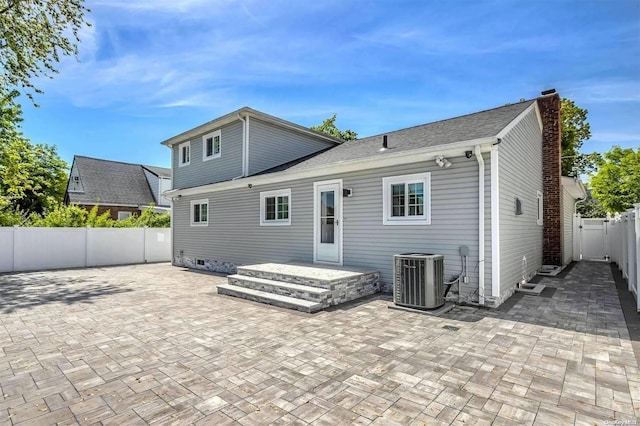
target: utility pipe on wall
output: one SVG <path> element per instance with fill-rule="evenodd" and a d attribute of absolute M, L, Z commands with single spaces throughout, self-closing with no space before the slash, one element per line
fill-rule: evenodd
<path fill-rule="evenodd" d="M 233 180 L 239 179 L 247 176 L 246 163 L 246 157 L 247 153 L 246 147 L 247 141 L 248 125 L 247 120 L 238 113 L 238 118 L 242 123 L 243 128 L 242 131 L 242 174 L 232 179 Z"/>
<path fill-rule="evenodd" d="M 485 184 L 484 180 L 485 170 L 485 164 L 482 155 L 480 145 L 475 145 L 475 155 L 479 165 L 479 236 L 479 286 L 478 288 L 479 304 L 484 306 L 485 267 L 485 235 Z"/>

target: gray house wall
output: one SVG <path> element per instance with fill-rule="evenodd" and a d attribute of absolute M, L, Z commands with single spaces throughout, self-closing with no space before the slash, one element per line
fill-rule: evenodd
<path fill-rule="evenodd" d="M 534 109 L 525 117 L 502 139 L 502 143 L 498 145 L 499 153 L 499 180 L 500 200 L 499 204 L 500 218 L 500 286 L 502 298 L 508 297 L 514 290 L 517 283 L 523 279 L 523 275 L 528 278 L 534 274 L 542 265 L 543 226 L 537 224 L 537 191 L 543 192 L 542 173 L 542 137 L 535 111 Z M 515 215 L 516 197 L 521 201 L 522 215 Z M 526 266 L 522 259 L 526 257 Z"/>
<path fill-rule="evenodd" d="M 190 141 L 190 164 L 180 167 L 179 162 L 179 143 L 172 147 L 173 188 L 187 188 L 229 180 L 242 174 L 242 124 L 239 120 L 221 127 L 221 157 L 203 161 L 203 144 L 202 137 L 210 132 L 203 133 L 191 139 L 182 142 Z"/>
<path fill-rule="evenodd" d="M 461 297 L 477 300 L 478 272 L 478 165 L 475 158 L 468 159 L 464 157 L 448 159 L 454 164 L 450 169 L 441 169 L 432 162 L 420 163 L 299 180 L 268 185 L 254 185 L 252 189 L 243 188 L 179 198 L 173 204 L 174 248 L 174 263 L 197 268 L 196 259 L 206 260 L 208 270 L 234 271 L 235 266 L 261 262 L 313 262 L 313 182 L 342 178 L 344 187 L 353 189 L 353 197 L 343 198 L 343 265 L 372 268 L 381 272 L 381 280 L 386 291 L 391 291 L 392 273 L 392 255 L 409 251 L 445 254 L 445 279 L 449 280 L 461 272 L 460 245 L 468 245 L 470 252 L 468 267 L 470 282 L 462 285 Z M 431 225 L 399 226 L 383 226 L 382 177 L 431 172 Z M 291 188 L 291 226 L 259 226 L 260 191 Z M 209 199 L 209 226 L 190 226 L 190 200 Z M 491 249 L 486 251 L 486 290 L 491 288 Z M 490 211 L 490 182 L 486 191 L 487 217 Z M 488 228 L 486 246 L 490 248 L 490 227 Z M 486 155 L 487 170 L 491 167 Z M 486 225 L 490 226 L 490 216 Z"/>
<path fill-rule="evenodd" d="M 249 176 L 274 167 L 306 156 L 335 145 L 320 138 L 275 126 L 271 124 L 254 118 L 250 118 L 249 125 Z"/>

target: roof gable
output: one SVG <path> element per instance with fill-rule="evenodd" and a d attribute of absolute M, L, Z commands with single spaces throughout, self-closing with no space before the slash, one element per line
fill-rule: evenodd
<path fill-rule="evenodd" d="M 82 183 L 83 192 L 67 192 L 69 203 L 83 204 L 136 205 L 148 205 L 155 202 L 155 200 L 141 165 L 98 159 L 80 156 L 74 156 L 74 166 Z"/>

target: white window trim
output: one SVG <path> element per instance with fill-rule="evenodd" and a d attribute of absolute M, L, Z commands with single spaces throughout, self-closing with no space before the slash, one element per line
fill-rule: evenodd
<path fill-rule="evenodd" d="M 536 222 L 538 226 L 539 225 L 542 226 L 544 222 L 544 204 L 543 193 L 540 191 L 536 191 L 537 207 L 537 218 Z"/>
<path fill-rule="evenodd" d="M 188 142 L 181 143 L 178 148 L 178 166 L 181 167 L 186 166 L 190 164 L 191 152 L 190 141 L 186 141 Z M 186 147 L 184 146 L 188 147 L 189 155 L 188 161 L 184 162 L 183 161 L 183 147 Z"/>
<path fill-rule="evenodd" d="M 209 207 L 209 200 L 207 199 L 202 199 L 198 200 L 192 200 L 190 204 L 190 225 L 193 226 L 208 226 L 208 218 L 210 217 L 211 213 Z M 208 205 L 207 206 L 207 219 L 206 221 L 194 222 L 193 220 L 194 206 L 197 205 L 202 205 L 204 204 Z"/>
<path fill-rule="evenodd" d="M 291 225 L 292 207 L 291 189 L 289 187 L 288 189 L 276 190 L 270 191 L 260 192 L 260 226 L 287 226 Z M 277 197 L 280 196 L 288 196 L 288 219 L 284 220 L 285 219 L 266 220 L 265 216 L 266 198 Z M 277 213 L 277 205 L 276 207 L 276 215 Z"/>
<path fill-rule="evenodd" d="M 202 137 L 203 159 L 203 161 L 208 161 L 212 159 L 219 158 L 221 157 L 221 149 L 222 145 L 221 130 L 216 130 L 216 131 L 206 134 Z M 209 138 L 215 139 L 216 136 L 218 136 L 220 141 L 220 149 L 218 153 L 214 153 L 210 156 L 206 156 L 206 140 Z"/>
<path fill-rule="evenodd" d="M 132 212 L 124 211 L 119 211 L 118 214 L 118 220 L 124 220 L 131 216 L 132 214 Z"/>
<path fill-rule="evenodd" d="M 431 225 L 431 202 L 430 173 L 422 173 L 407 175 L 387 177 L 383 178 L 383 225 Z M 399 183 L 424 183 L 424 214 L 420 216 L 391 217 L 391 185 Z"/>

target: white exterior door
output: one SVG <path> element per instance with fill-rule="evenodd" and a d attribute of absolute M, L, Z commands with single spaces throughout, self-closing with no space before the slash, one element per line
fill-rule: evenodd
<path fill-rule="evenodd" d="M 314 182 L 314 262 L 342 264 L 342 180 L 331 180 L 333 181 Z"/>

